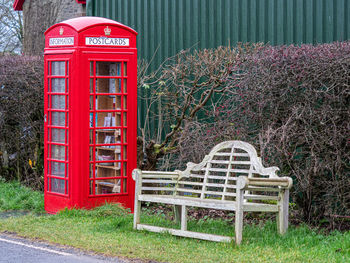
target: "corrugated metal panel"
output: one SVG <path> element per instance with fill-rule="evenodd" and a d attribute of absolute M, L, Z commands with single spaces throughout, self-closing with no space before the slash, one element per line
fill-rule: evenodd
<path fill-rule="evenodd" d="M 204 48 L 211 48 L 221 45 L 233 45 L 238 42 L 268 42 L 274 45 L 298 43 L 321 43 L 346 40 L 349 36 L 350 4 L 348 0 L 87 0 L 87 15 L 110 18 L 134 28 L 139 33 L 138 46 L 140 57 L 144 58 L 149 61 L 153 58 L 153 68 L 167 57 L 174 55 L 182 49 L 191 47 Z"/>
<path fill-rule="evenodd" d="M 177 53 L 181 50 L 192 47 L 199 48 L 211 48 L 223 45 L 233 45 L 239 42 L 263 42 L 278 45 L 282 44 L 319 43 L 347 40 L 350 35 L 350 1 L 346 0 L 87 0 L 87 14 L 93 16 L 99 16 L 112 19 L 134 28 L 138 33 L 138 51 L 140 57 L 152 62 L 150 69 L 155 69 L 164 59 Z M 144 102 L 139 102 L 139 124 L 144 123 L 145 117 L 143 113 L 147 110 Z M 155 128 L 155 121 L 150 121 L 151 126 Z"/>

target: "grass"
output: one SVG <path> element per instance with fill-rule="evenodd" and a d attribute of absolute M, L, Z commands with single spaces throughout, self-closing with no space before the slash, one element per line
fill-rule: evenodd
<path fill-rule="evenodd" d="M 38 212 L 44 212 L 44 197 L 43 193 L 34 191 L 32 189 L 22 186 L 19 182 L 14 182 L 6 183 L 0 179 L 0 211 L 19 210 L 31 211 Z"/>
<path fill-rule="evenodd" d="M 24 237 L 40 239 L 54 243 L 67 245 L 108 255 L 166 262 L 258 262 L 350 262 L 350 232 L 343 233 L 333 232 L 327 235 L 313 230 L 305 226 L 296 227 L 292 225 L 285 236 L 278 236 L 274 222 L 268 222 L 263 225 L 245 225 L 242 244 L 239 248 L 232 243 L 219 243 L 176 237 L 169 234 L 161 234 L 142 231 L 136 231 L 132 229 L 132 215 L 117 205 L 106 204 L 106 205 L 90 211 L 82 210 L 65 210 L 56 215 L 50 216 L 38 216 L 30 215 L 14 218 L 0 219 L 0 232 L 6 231 L 15 232 Z M 223 220 L 209 220 L 190 221 L 188 225 L 191 231 L 204 232 L 219 234 L 234 233 L 232 225 Z M 166 219 L 163 214 L 155 215 L 143 213 L 141 222 L 162 226 L 175 226 L 172 222 Z"/>

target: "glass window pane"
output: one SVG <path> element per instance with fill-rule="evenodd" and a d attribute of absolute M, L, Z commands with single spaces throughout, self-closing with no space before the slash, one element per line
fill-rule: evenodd
<path fill-rule="evenodd" d="M 127 62 L 124 62 L 123 67 L 124 74 L 122 75 L 127 76 Z"/>
<path fill-rule="evenodd" d="M 93 62 L 90 62 L 90 76 L 91 76 L 95 75 L 93 73 Z"/>
<path fill-rule="evenodd" d="M 123 160 L 127 160 L 127 146 L 124 145 L 123 148 Z"/>
<path fill-rule="evenodd" d="M 97 195 L 102 194 L 111 194 L 120 193 L 121 191 L 121 180 L 119 179 L 111 179 L 107 180 L 97 180 L 95 181 L 96 185 L 96 193 Z"/>
<path fill-rule="evenodd" d="M 65 109 L 66 107 L 65 99 L 66 99 L 64 95 L 52 95 L 52 107 L 50 108 L 55 109 Z"/>
<path fill-rule="evenodd" d="M 52 92 L 63 93 L 65 93 L 65 79 L 63 78 L 53 78 L 52 81 Z"/>
<path fill-rule="evenodd" d="M 99 112 L 95 114 L 97 119 L 96 122 L 97 127 L 111 127 L 120 126 L 120 112 Z"/>
<path fill-rule="evenodd" d="M 121 79 L 109 79 L 109 88 L 108 93 L 120 93 L 121 91 Z"/>
<path fill-rule="evenodd" d="M 127 129 L 123 129 L 123 142 L 126 143 L 127 143 Z"/>
<path fill-rule="evenodd" d="M 51 192 L 59 193 L 64 194 L 65 194 L 65 180 L 53 178 L 51 178 Z"/>
<path fill-rule="evenodd" d="M 64 129 L 60 129 L 52 128 L 52 134 L 51 141 L 54 142 L 61 143 L 65 143 L 66 141 L 65 131 Z"/>
<path fill-rule="evenodd" d="M 123 96 L 123 109 L 127 109 L 127 96 Z"/>
<path fill-rule="evenodd" d="M 63 112 L 52 112 L 51 123 L 51 125 L 56 126 L 60 126 L 64 127 L 65 125 L 65 113 Z"/>
<path fill-rule="evenodd" d="M 127 93 L 127 79 L 124 79 L 123 82 L 123 92 L 126 93 Z"/>
<path fill-rule="evenodd" d="M 51 175 L 62 177 L 65 177 L 65 163 L 53 162 L 52 160 L 51 165 Z"/>
<path fill-rule="evenodd" d="M 93 194 L 94 182 L 92 179 L 90 182 L 90 189 L 89 194 L 92 195 Z"/>
<path fill-rule="evenodd" d="M 90 178 L 93 178 L 94 176 L 94 164 L 90 164 Z"/>
<path fill-rule="evenodd" d="M 127 162 L 123 162 L 123 176 L 126 177 L 127 175 Z"/>
<path fill-rule="evenodd" d="M 57 145 L 51 145 L 51 157 L 52 159 L 61 160 L 65 160 L 65 146 Z"/>
<path fill-rule="evenodd" d="M 90 93 L 94 93 L 93 85 L 94 81 L 93 78 L 90 78 Z"/>
<path fill-rule="evenodd" d="M 123 192 L 126 193 L 127 191 L 127 179 L 123 179 Z"/>
<path fill-rule="evenodd" d="M 113 79 L 115 78 L 108 79 L 104 78 L 98 79 L 100 78 L 96 79 L 96 93 L 121 93 L 121 79 Z"/>
<path fill-rule="evenodd" d="M 97 76 L 121 76 L 121 62 L 96 62 L 96 70 Z"/>
<path fill-rule="evenodd" d="M 125 111 L 123 114 L 123 126 L 126 127 L 127 125 L 127 114 Z"/>
<path fill-rule="evenodd" d="M 102 96 L 96 96 L 96 98 L 95 105 L 97 110 L 106 110 L 110 109 L 113 110 L 117 109 L 116 106 L 116 100 L 114 95 L 106 95 Z M 92 95 L 91 97 L 93 97 Z M 93 104 L 93 101 L 92 102 Z"/>
<path fill-rule="evenodd" d="M 55 61 L 53 62 L 52 63 L 52 74 L 50 75 L 57 76 L 65 76 L 65 61 Z"/>

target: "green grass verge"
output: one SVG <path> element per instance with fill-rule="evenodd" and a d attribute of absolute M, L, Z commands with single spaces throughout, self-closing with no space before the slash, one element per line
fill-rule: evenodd
<path fill-rule="evenodd" d="M 0 179 L 0 211 L 18 210 L 22 210 L 38 212 L 44 212 L 44 194 L 40 192 L 33 191 L 32 189 L 22 186 L 19 182 L 14 182 L 6 183 Z"/>
<path fill-rule="evenodd" d="M 262 226 L 245 226 L 242 245 L 238 247 L 231 243 L 218 243 L 193 239 L 176 237 L 168 234 L 161 234 L 142 231 L 133 231 L 132 226 L 132 220 L 133 216 L 116 205 L 106 205 L 91 211 L 79 210 L 66 210 L 56 215 L 50 216 L 38 216 L 29 215 L 17 218 L 0 219 L 0 231 L 6 231 L 15 232 L 22 236 L 42 239 L 50 242 L 62 244 L 109 255 L 153 260 L 163 262 L 216 262 L 299 262 L 350 262 L 350 232 L 345 233 L 335 232 L 327 235 L 311 230 L 307 226 L 295 227 L 290 227 L 287 234 L 281 237 L 277 233 L 275 223 L 269 222 Z M 216 220 L 201 220 L 197 222 L 189 221 L 189 229 L 194 231 L 228 235 L 234 231 L 233 227 L 227 222 Z M 164 226 L 174 225 L 163 216 L 146 215 L 141 216 L 141 222 Z"/>

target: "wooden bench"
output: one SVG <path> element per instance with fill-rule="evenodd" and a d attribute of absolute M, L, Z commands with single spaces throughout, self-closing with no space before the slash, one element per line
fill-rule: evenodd
<path fill-rule="evenodd" d="M 275 172 L 280 169 L 276 167 L 264 168 L 253 146 L 245 142 L 239 141 L 226 141 L 215 146 L 209 154 L 205 156 L 200 164 L 188 163 L 185 171 L 164 172 L 158 171 L 142 171 L 138 169 L 133 169 L 133 178 L 136 182 L 134 216 L 134 229 L 157 232 L 168 232 L 174 235 L 223 242 L 229 242 L 233 239 L 228 236 L 223 236 L 187 231 L 187 207 L 197 207 L 235 211 L 235 244 L 240 244 L 242 239 L 243 217 L 243 212 L 277 212 L 277 225 L 279 233 L 284 234 L 288 227 L 288 216 L 289 190 L 292 185 L 292 179 L 288 177 L 278 177 Z M 141 202 L 154 202 L 175 205 L 176 219 L 181 222 L 181 229 L 173 229 L 140 224 L 140 214 Z"/>

